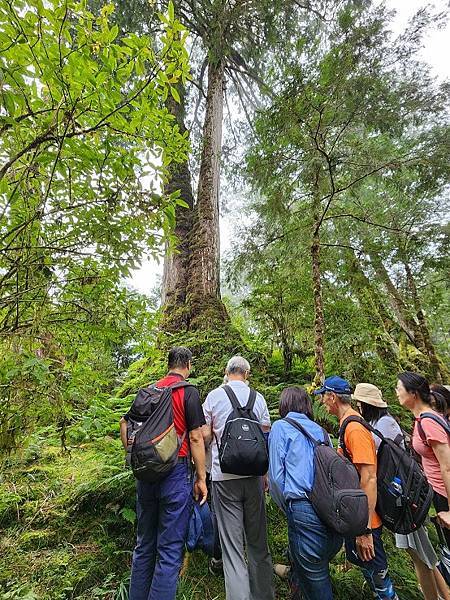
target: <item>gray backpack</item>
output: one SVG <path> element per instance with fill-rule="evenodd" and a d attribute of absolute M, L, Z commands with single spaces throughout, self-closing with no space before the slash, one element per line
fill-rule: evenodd
<path fill-rule="evenodd" d="M 324 440 L 320 441 L 315 439 L 301 424 L 290 418 L 285 418 L 286 421 L 307 437 L 314 447 L 314 479 L 309 498 L 317 514 L 324 524 L 346 538 L 352 538 L 363 534 L 367 528 L 369 515 L 367 497 L 360 485 L 358 472 L 352 463 L 344 457 L 338 454 L 330 444 L 327 432 L 324 429 Z"/>

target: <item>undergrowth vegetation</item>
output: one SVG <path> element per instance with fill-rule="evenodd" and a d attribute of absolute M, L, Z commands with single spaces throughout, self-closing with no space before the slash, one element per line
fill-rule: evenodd
<path fill-rule="evenodd" d="M 135 530 L 134 480 L 130 472 L 124 469 L 124 459 L 118 433 L 118 420 L 130 404 L 137 389 L 162 375 L 165 370 L 165 352 L 153 350 L 149 356 L 133 363 L 112 396 L 100 394 L 92 400 L 82 415 L 67 428 L 65 451 L 62 447 L 57 430 L 49 426 L 38 430 L 27 439 L 22 450 L 4 459 L 1 472 L 0 515 L 0 594 L 1 599 L 42 600 L 96 599 L 109 600 L 126 600 Z M 231 352 L 246 351 L 253 365 L 252 384 L 266 395 L 272 416 L 276 418 L 280 390 L 289 383 L 304 383 L 300 366 L 289 381 L 283 381 L 279 373 L 281 358 L 266 360 L 264 356 L 238 345 L 231 346 L 209 332 L 205 340 L 186 337 L 176 343 L 192 344 L 195 357 L 195 371 L 192 379 L 199 385 L 203 398 L 207 390 L 221 382 L 224 367 Z M 222 600 L 224 596 L 223 578 L 209 574 L 207 559 L 202 553 L 196 552 L 188 557 L 186 569 L 180 581 L 178 600 Z M 390 566 L 401 599 L 414 600 L 421 598 L 410 561 L 406 553 L 396 550 L 388 532 L 385 536 L 389 550 Z M 349 566 L 341 552 L 332 563 L 332 570 L 336 600 L 359 598 L 368 591 L 358 570 Z M 285 520 L 271 500 L 267 498 L 269 541 L 274 562 L 286 562 L 287 534 Z M 336 433 L 336 425 L 316 402 L 315 415 L 331 431 Z M 277 580 L 278 598 L 288 598 L 288 589 L 285 582 Z"/>

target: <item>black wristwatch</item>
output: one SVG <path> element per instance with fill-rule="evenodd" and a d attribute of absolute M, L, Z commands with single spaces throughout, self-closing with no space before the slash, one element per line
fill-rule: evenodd
<path fill-rule="evenodd" d="M 371 528 L 367 527 L 366 530 L 365 530 L 363 535 L 372 535 L 373 532 Z"/>

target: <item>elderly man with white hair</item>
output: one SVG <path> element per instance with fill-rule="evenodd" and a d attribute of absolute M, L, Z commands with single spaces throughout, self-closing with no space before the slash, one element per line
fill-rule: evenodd
<path fill-rule="evenodd" d="M 211 477 L 213 506 L 217 519 L 222 552 L 227 600 L 273 600 L 274 594 L 272 575 L 272 561 L 268 548 L 263 477 L 259 476 L 245 476 L 221 472 L 219 457 L 219 446 L 226 422 L 233 409 L 229 395 L 223 384 L 209 393 L 203 406 L 206 423 L 203 427 L 205 444 L 211 443 L 212 457 Z M 240 356 L 234 356 L 228 362 L 225 373 L 229 387 L 242 407 L 246 407 L 250 397 L 250 389 L 247 382 L 250 371 L 250 366 L 247 360 Z M 256 393 L 253 412 L 263 431 L 268 432 L 270 428 L 270 417 L 265 399 L 260 393 Z M 247 563 L 245 559 L 244 539 L 246 546 Z"/>

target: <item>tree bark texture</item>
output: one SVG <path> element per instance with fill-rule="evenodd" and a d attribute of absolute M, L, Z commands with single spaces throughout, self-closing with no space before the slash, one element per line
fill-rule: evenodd
<path fill-rule="evenodd" d="M 188 271 L 190 250 L 189 239 L 193 224 L 193 217 L 194 199 L 188 160 L 171 165 L 169 169 L 170 178 L 163 191 L 168 194 L 180 189 L 180 197 L 189 207 L 176 206 L 176 223 L 174 232 L 178 239 L 175 251 L 165 254 L 162 288 L 162 303 L 165 308 L 165 329 L 171 329 L 171 322 L 174 329 L 179 328 L 180 323 L 174 321 L 172 317 L 176 309 L 184 305 L 186 298 L 188 279 Z M 181 133 L 186 131 L 184 120 L 185 116 L 184 95 L 180 85 L 178 89 L 182 101 L 178 104 L 170 95 L 166 103 L 168 109 L 175 117 Z"/>
<path fill-rule="evenodd" d="M 197 200 L 194 225 L 191 236 L 191 254 L 189 268 L 188 294 L 190 303 L 195 314 L 196 308 L 201 308 L 196 303 L 206 300 L 220 299 L 220 280 L 219 203 L 220 161 L 222 138 L 224 64 L 220 61 L 218 64 L 210 63 L 208 67 L 208 83 L 205 119 L 203 129 L 203 144 L 200 167 Z"/>

